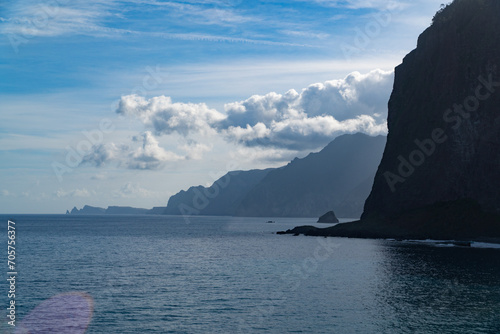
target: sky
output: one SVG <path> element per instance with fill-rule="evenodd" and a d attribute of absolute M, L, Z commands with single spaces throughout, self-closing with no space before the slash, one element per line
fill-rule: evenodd
<path fill-rule="evenodd" d="M 171 195 L 195 185 L 209 185 L 229 171 L 278 167 L 293 159 L 319 150 L 339 135 L 360 132 L 372 135 L 386 134 L 387 103 L 392 89 L 394 69 L 416 45 L 418 36 L 430 23 L 441 1 L 321 0 L 258 1 L 224 0 L 163 1 L 159 0 L 7 0 L 0 3 L 0 213 L 62 213 L 85 204 L 103 207 L 118 205 L 148 208 L 165 205 Z"/>

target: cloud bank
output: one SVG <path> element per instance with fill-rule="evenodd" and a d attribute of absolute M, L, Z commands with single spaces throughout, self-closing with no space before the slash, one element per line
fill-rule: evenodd
<path fill-rule="evenodd" d="M 139 136 L 133 137 L 131 145 L 104 144 L 95 146 L 89 154 L 83 158 L 82 164 L 88 164 L 98 167 L 111 163 L 130 169 L 149 170 L 161 169 L 168 163 L 194 159 L 201 160 L 204 153 L 212 150 L 212 144 L 208 144 L 216 138 L 221 138 L 230 143 L 246 149 L 247 156 L 251 150 L 256 150 L 257 156 L 268 157 L 273 152 L 283 156 L 322 148 L 336 137 L 343 134 L 360 132 L 372 135 L 387 134 L 387 105 L 393 82 L 393 72 L 374 70 L 364 75 L 354 71 L 343 79 L 313 84 L 299 92 L 292 89 L 283 94 L 273 92 L 263 95 L 255 95 L 245 100 L 226 104 L 223 112 L 210 108 L 205 103 L 174 103 L 171 98 L 163 95 L 148 99 L 137 95 L 129 95 L 121 97 L 116 113 L 128 117 L 134 117 L 142 123 L 145 131 Z M 168 151 L 161 147 L 157 137 L 173 135 L 181 139 L 187 144 L 178 146 L 176 152 Z"/>
<path fill-rule="evenodd" d="M 227 117 L 224 121 L 217 125 L 228 141 L 234 141 L 249 146 L 263 146 L 284 148 L 294 150 L 314 149 L 323 146 L 337 136 L 346 133 L 362 132 L 370 135 L 385 134 L 387 130 L 386 122 L 387 114 L 387 103 L 392 86 L 393 78 L 393 72 L 375 70 L 363 75 L 357 72 L 352 73 L 344 79 L 314 84 L 304 89 L 301 93 L 291 90 L 284 94 L 270 93 L 264 96 L 254 96 L 244 101 L 229 104 L 225 106 Z"/>
<path fill-rule="evenodd" d="M 118 108 L 115 112 L 127 116 L 134 116 L 141 120 L 147 128 L 154 130 L 157 135 L 177 133 L 186 136 L 190 133 L 195 132 L 203 134 L 210 133 L 214 125 L 223 120 L 225 116 L 219 112 L 213 109 L 209 109 L 206 104 L 176 103 L 172 103 L 171 97 L 161 96 L 152 98 L 147 100 L 143 97 L 136 95 L 128 95 L 121 98 Z"/>
<path fill-rule="evenodd" d="M 206 104 L 173 103 L 170 97 L 161 96 L 148 99 L 135 95 L 122 96 L 117 113 L 138 118 L 148 130 L 154 131 L 155 135 L 167 135 L 175 133 L 185 136 L 215 134 L 221 135 L 229 142 L 237 143 L 250 147 L 262 146 L 295 150 L 315 149 L 324 145 L 339 135 L 358 132 L 374 135 L 386 133 L 387 104 L 393 81 L 393 72 L 375 70 L 365 74 L 354 72 L 343 79 L 313 84 L 299 92 L 291 90 L 282 95 L 272 91 L 265 95 L 254 95 L 246 100 L 225 104 L 225 113 L 208 108 Z"/>
<path fill-rule="evenodd" d="M 140 136 L 133 137 L 131 142 L 140 144 L 134 148 L 126 145 L 118 145 L 111 143 L 96 145 L 92 148 L 91 152 L 82 158 L 82 165 L 91 165 L 97 167 L 102 167 L 108 164 L 114 163 L 119 167 L 124 167 L 129 169 L 150 170 L 161 169 L 165 163 L 183 160 L 187 158 L 168 151 L 159 146 L 158 140 L 153 136 L 151 132 L 147 131 Z"/>

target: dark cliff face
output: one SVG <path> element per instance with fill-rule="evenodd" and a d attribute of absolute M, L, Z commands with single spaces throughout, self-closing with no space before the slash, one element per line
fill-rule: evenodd
<path fill-rule="evenodd" d="M 366 202 L 362 220 L 380 222 L 390 220 L 410 211 L 443 202 L 471 199 L 477 202 L 485 212 L 500 213 L 500 0 L 457 0 L 435 16 L 433 25 L 420 36 L 417 48 L 406 56 L 402 64 L 396 68 L 394 88 L 389 103 L 388 125 L 389 133 L 384 154 L 375 179 L 372 191 Z"/>

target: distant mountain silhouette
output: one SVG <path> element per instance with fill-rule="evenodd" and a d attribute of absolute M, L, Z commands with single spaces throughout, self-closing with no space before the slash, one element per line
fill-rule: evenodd
<path fill-rule="evenodd" d="M 87 206 L 80 210 L 74 208 L 70 214 L 147 214 L 244 216 L 259 217 L 316 217 L 332 210 L 340 217 L 360 217 L 366 199 L 370 192 L 374 177 L 383 152 L 386 141 L 384 136 L 373 137 L 361 134 L 339 136 L 318 153 L 312 153 L 302 159 L 297 158 L 284 167 L 273 169 L 242 171 L 232 171 L 216 181 L 210 187 L 198 186 L 184 190 L 170 197 L 166 208 L 155 208 L 151 210 L 126 207 L 110 207 L 106 209 Z"/>
<path fill-rule="evenodd" d="M 318 153 L 312 153 L 302 159 L 296 159 L 284 167 L 270 171 L 268 175 L 246 195 L 235 213 L 239 216 L 302 217 L 317 217 L 333 209 L 338 217 L 360 217 L 363 210 L 363 205 L 370 192 L 374 177 L 382 155 L 386 141 L 384 136 L 372 137 L 360 133 L 351 135 L 344 135 L 337 138 Z"/>
<path fill-rule="evenodd" d="M 71 210 L 70 214 L 77 215 L 77 214 L 84 215 L 97 215 L 106 214 L 106 209 L 102 208 L 85 205 L 81 210 L 80 208 L 80 210 L 75 207 Z"/>
<path fill-rule="evenodd" d="M 152 209 L 144 209 L 128 207 L 111 206 L 106 209 L 98 207 L 94 207 L 86 205 L 80 210 L 75 207 L 70 211 L 72 212 L 67 211 L 67 214 L 78 215 L 98 215 L 113 214 L 118 215 L 122 214 L 131 215 L 160 214 L 162 214 L 165 208 L 163 207 L 156 207 Z"/>
<path fill-rule="evenodd" d="M 173 215 L 208 215 L 231 216 L 235 215 L 236 208 L 239 206 L 241 201 L 251 189 L 255 187 L 272 169 L 265 170 L 233 171 L 228 173 L 219 179 L 210 187 L 199 186 L 190 188 L 186 191 L 181 191 L 169 199 L 168 204 L 162 214 Z"/>

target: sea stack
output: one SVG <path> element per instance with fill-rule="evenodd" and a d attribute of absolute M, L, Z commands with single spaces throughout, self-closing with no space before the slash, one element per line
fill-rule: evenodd
<path fill-rule="evenodd" d="M 329 211 L 323 215 L 318 219 L 318 223 L 325 223 L 330 224 L 335 223 L 339 223 L 339 221 L 334 212 L 335 211 Z"/>
<path fill-rule="evenodd" d="M 430 27 L 422 33 L 418 40 L 417 48 L 407 55 L 396 69 L 394 86 L 388 107 L 388 135 L 386 147 L 360 222 L 341 224 L 323 231 L 308 231 L 307 234 L 378 238 L 457 239 L 471 239 L 500 238 L 500 0 L 456 0 L 436 14 Z"/>

